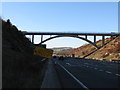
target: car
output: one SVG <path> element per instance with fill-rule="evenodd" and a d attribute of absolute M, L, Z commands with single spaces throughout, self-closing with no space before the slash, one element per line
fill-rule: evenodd
<path fill-rule="evenodd" d="M 53 58 L 56 58 L 56 56 L 53 56 Z"/>
<path fill-rule="evenodd" d="M 64 60 L 64 58 L 65 57 L 61 56 L 60 55 L 59 60 Z"/>

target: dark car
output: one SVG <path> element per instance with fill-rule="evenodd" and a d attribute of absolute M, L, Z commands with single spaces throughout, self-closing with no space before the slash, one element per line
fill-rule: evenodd
<path fill-rule="evenodd" d="M 56 58 L 56 56 L 53 56 L 53 58 Z"/>
<path fill-rule="evenodd" d="M 61 56 L 60 55 L 59 60 L 64 60 L 64 58 L 65 57 Z"/>

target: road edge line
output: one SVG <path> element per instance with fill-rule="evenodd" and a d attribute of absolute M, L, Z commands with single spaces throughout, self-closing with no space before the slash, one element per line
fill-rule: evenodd
<path fill-rule="evenodd" d="M 89 90 L 85 85 L 72 74 L 66 69 L 64 68 L 66 67 L 64 67 L 58 63 L 58 65 L 64 69 L 71 77 L 77 81 L 77 83 L 79 83 L 84 89 Z"/>

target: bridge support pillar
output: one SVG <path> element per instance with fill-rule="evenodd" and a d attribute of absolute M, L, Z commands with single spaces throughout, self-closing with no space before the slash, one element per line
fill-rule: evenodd
<path fill-rule="evenodd" d="M 85 35 L 85 39 L 87 39 L 87 35 Z"/>
<path fill-rule="evenodd" d="M 34 44 L 34 35 L 32 35 L 32 44 Z"/>
<path fill-rule="evenodd" d="M 94 35 L 94 44 L 96 44 L 96 35 Z"/>
<path fill-rule="evenodd" d="M 43 40 L 43 35 L 41 35 L 41 43 Z"/>
<path fill-rule="evenodd" d="M 102 36 L 102 46 L 104 46 L 105 42 L 105 36 Z"/>
<path fill-rule="evenodd" d="M 112 39 L 110 40 L 113 40 L 113 36 L 109 37 Z"/>

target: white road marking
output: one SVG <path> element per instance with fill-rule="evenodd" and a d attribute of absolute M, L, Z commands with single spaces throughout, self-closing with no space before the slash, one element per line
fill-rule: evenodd
<path fill-rule="evenodd" d="M 113 72 L 105 71 L 107 73 L 111 74 Z"/>
<path fill-rule="evenodd" d="M 70 63 L 65 63 L 70 66 L 71 66 Z"/>
<path fill-rule="evenodd" d="M 115 74 L 116 76 L 120 76 L 120 74 Z"/>
<path fill-rule="evenodd" d="M 40 61 L 45 61 L 47 59 L 45 58 L 44 58 Z"/>
<path fill-rule="evenodd" d="M 99 68 L 96 68 L 88 66 L 86 65 L 91 65 L 89 63 L 85 63 L 81 66 L 77 65 L 70 65 L 70 63 L 66 63 L 67 65 L 72 66 L 77 66 L 82 67 L 83 66 L 95 69 L 96 70 Z M 103 71 L 109 74 L 111 74 L 113 73 L 109 71 L 105 71 L 101 69 L 97 70 L 102 72 Z M 120 76 L 120 74 L 115 74 L 116 76 Z M 104 65 L 106 64 L 104 63 L 103 63 Z M 94 65 L 97 66 L 99 65 Z M 112 65 L 112 64 L 111 63 L 111 65 Z"/>
<path fill-rule="evenodd" d="M 61 65 L 59 64 L 57 65 L 61 66 L 71 77 L 77 81 L 77 83 L 79 83 L 84 89 L 89 90 L 84 84 L 80 81 L 72 74 L 66 69 Z"/>

